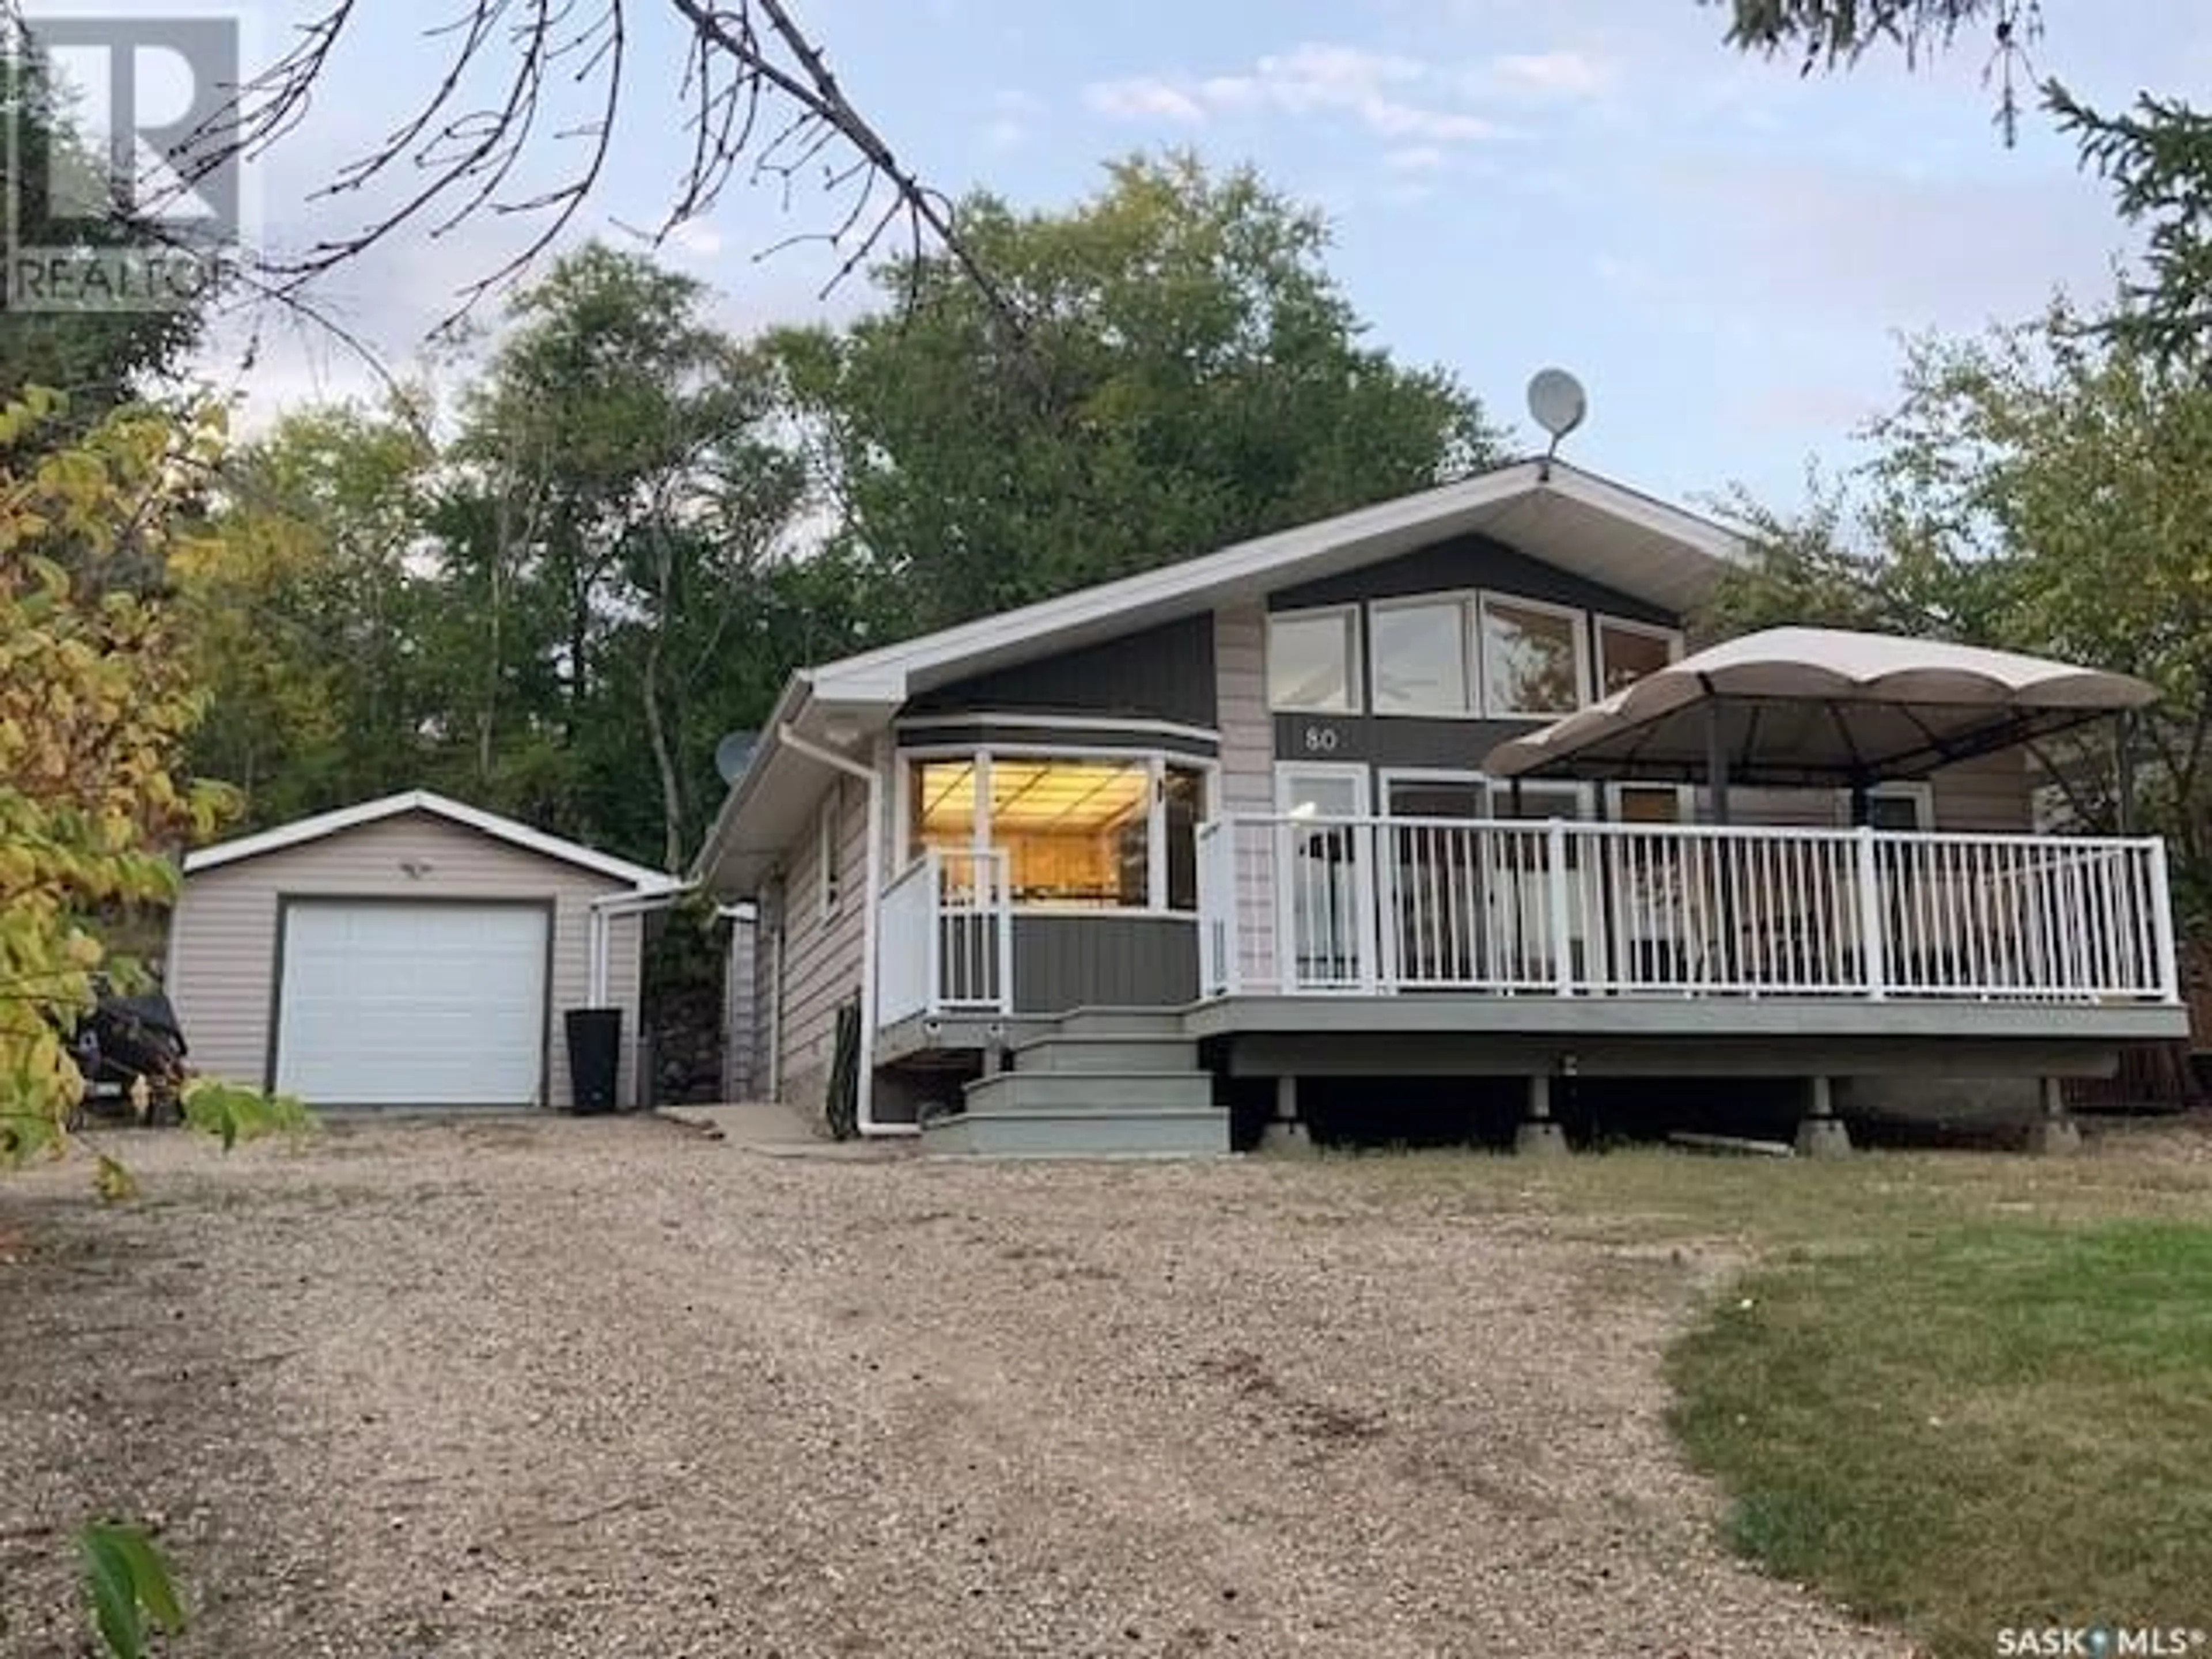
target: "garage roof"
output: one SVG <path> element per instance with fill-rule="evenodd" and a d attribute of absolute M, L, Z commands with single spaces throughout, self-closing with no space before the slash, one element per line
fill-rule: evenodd
<path fill-rule="evenodd" d="M 535 829 L 518 821 L 419 788 L 305 817 L 252 835 L 221 842 L 186 854 L 183 867 L 187 875 L 251 859 L 410 812 L 425 812 L 529 851 L 588 870 L 626 884 L 642 893 L 664 893 L 684 884 L 676 878 Z"/>

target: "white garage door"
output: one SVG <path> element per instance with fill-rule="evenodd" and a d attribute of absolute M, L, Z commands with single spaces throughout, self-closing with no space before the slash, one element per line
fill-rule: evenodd
<path fill-rule="evenodd" d="M 277 1088 L 317 1105 L 532 1105 L 539 1099 L 547 1037 L 547 913 L 537 906 L 293 900 L 285 908 L 276 1072 Z"/>

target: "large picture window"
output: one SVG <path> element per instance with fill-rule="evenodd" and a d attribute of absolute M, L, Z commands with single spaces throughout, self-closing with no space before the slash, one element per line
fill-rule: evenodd
<path fill-rule="evenodd" d="M 1528 602 L 1486 598 L 1480 603 L 1486 712 L 1493 716 L 1553 716 L 1573 713 L 1583 703 L 1585 682 L 1580 614 Z"/>
<path fill-rule="evenodd" d="M 1324 610 L 1272 614 L 1268 620 L 1267 663 L 1269 702 L 1273 708 L 1304 712 L 1356 713 L 1360 710 L 1358 606 L 1345 606 Z"/>
<path fill-rule="evenodd" d="M 1468 639 L 1465 606 L 1457 599 L 1374 605 L 1370 621 L 1375 711 L 1379 714 L 1462 715 L 1470 709 L 1470 678 L 1468 672 Z"/>
<path fill-rule="evenodd" d="M 1204 812 L 1204 773 L 1199 768 L 1141 754 L 1126 758 L 992 752 L 980 757 L 914 760 L 908 771 L 909 852 L 933 848 L 949 854 L 1004 852 L 1011 899 L 1017 904 L 1081 908 L 1195 909 L 1195 834 Z M 973 878 L 957 857 L 947 861 L 951 881 L 962 886 Z"/>

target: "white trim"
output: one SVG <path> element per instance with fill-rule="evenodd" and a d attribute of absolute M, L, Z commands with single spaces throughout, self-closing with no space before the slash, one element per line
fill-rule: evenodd
<path fill-rule="evenodd" d="M 684 884 L 679 878 L 642 866 L 426 790 L 417 788 L 310 817 L 254 834 L 224 842 L 186 854 L 182 866 L 187 876 L 321 839 L 411 811 L 420 811 L 470 828 L 514 846 L 624 882 L 644 892 L 670 891 Z"/>
<path fill-rule="evenodd" d="M 1486 588 L 1477 594 L 1474 622 L 1474 642 L 1479 682 L 1477 705 L 1486 719 L 1556 720 L 1589 706 L 1591 702 L 1592 641 L 1589 611 L 1580 608 Z M 1562 710 L 1528 710 L 1492 708 L 1486 617 L 1492 605 L 1553 617 L 1569 623 L 1576 681 L 1573 708 Z"/>
<path fill-rule="evenodd" d="M 1108 717 L 994 714 L 986 711 L 971 711 L 942 715 L 915 714 L 902 716 L 894 723 L 894 732 L 902 734 L 918 727 L 994 726 L 1023 730 L 1126 732 L 1142 737 L 1174 737 L 1218 744 L 1221 738 L 1218 729 L 1147 718 L 1119 719 Z"/>
<path fill-rule="evenodd" d="M 1262 669 L 1264 685 L 1269 712 L 1336 717 L 1355 717 L 1366 712 L 1366 653 L 1364 607 L 1356 600 L 1267 613 Z M 1273 678 L 1273 639 L 1279 621 L 1309 621 L 1332 616 L 1347 623 L 1344 633 L 1349 651 L 1345 680 L 1348 701 L 1344 707 L 1285 703 L 1276 701 Z"/>

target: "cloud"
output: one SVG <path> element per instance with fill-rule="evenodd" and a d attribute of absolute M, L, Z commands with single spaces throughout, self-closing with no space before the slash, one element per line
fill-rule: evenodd
<path fill-rule="evenodd" d="M 1494 121 L 1449 100 L 1448 79 L 1419 59 L 1341 44 L 1307 43 L 1283 53 L 1262 55 L 1249 71 L 1200 77 L 1151 76 L 1095 83 L 1085 94 L 1091 108 L 1121 119 L 1163 118 L 1195 125 L 1219 115 L 1276 113 L 1296 117 L 1333 116 L 1350 118 L 1380 137 L 1413 145 L 1437 145 L 1480 141 L 1501 135 Z"/>
<path fill-rule="evenodd" d="M 1562 49 L 1535 53 L 1503 54 L 1492 59 L 1477 83 L 1527 99 L 1543 100 L 1586 100 L 1601 96 L 1611 88 L 1616 78 L 1613 64 L 1579 51 Z"/>
<path fill-rule="evenodd" d="M 1391 150 L 1383 156 L 1384 166 L 1394 172 L 1410 174 L 1439 171 L 1449 165 L 1450 158 L 1443 149 L 1433 145 L 1416 145 Z"/>
<path fill-rule="evenodd" d="M 1165 81 L 1151 77 L 1139 77 L 1094 84 L 1085 88 L 1084 100 L 1092 110 L 1117 118 L 1132 119 L 1158 118 L 1195 124 L 1206 120 L 1207 110 L 1194 96 Z"/>

